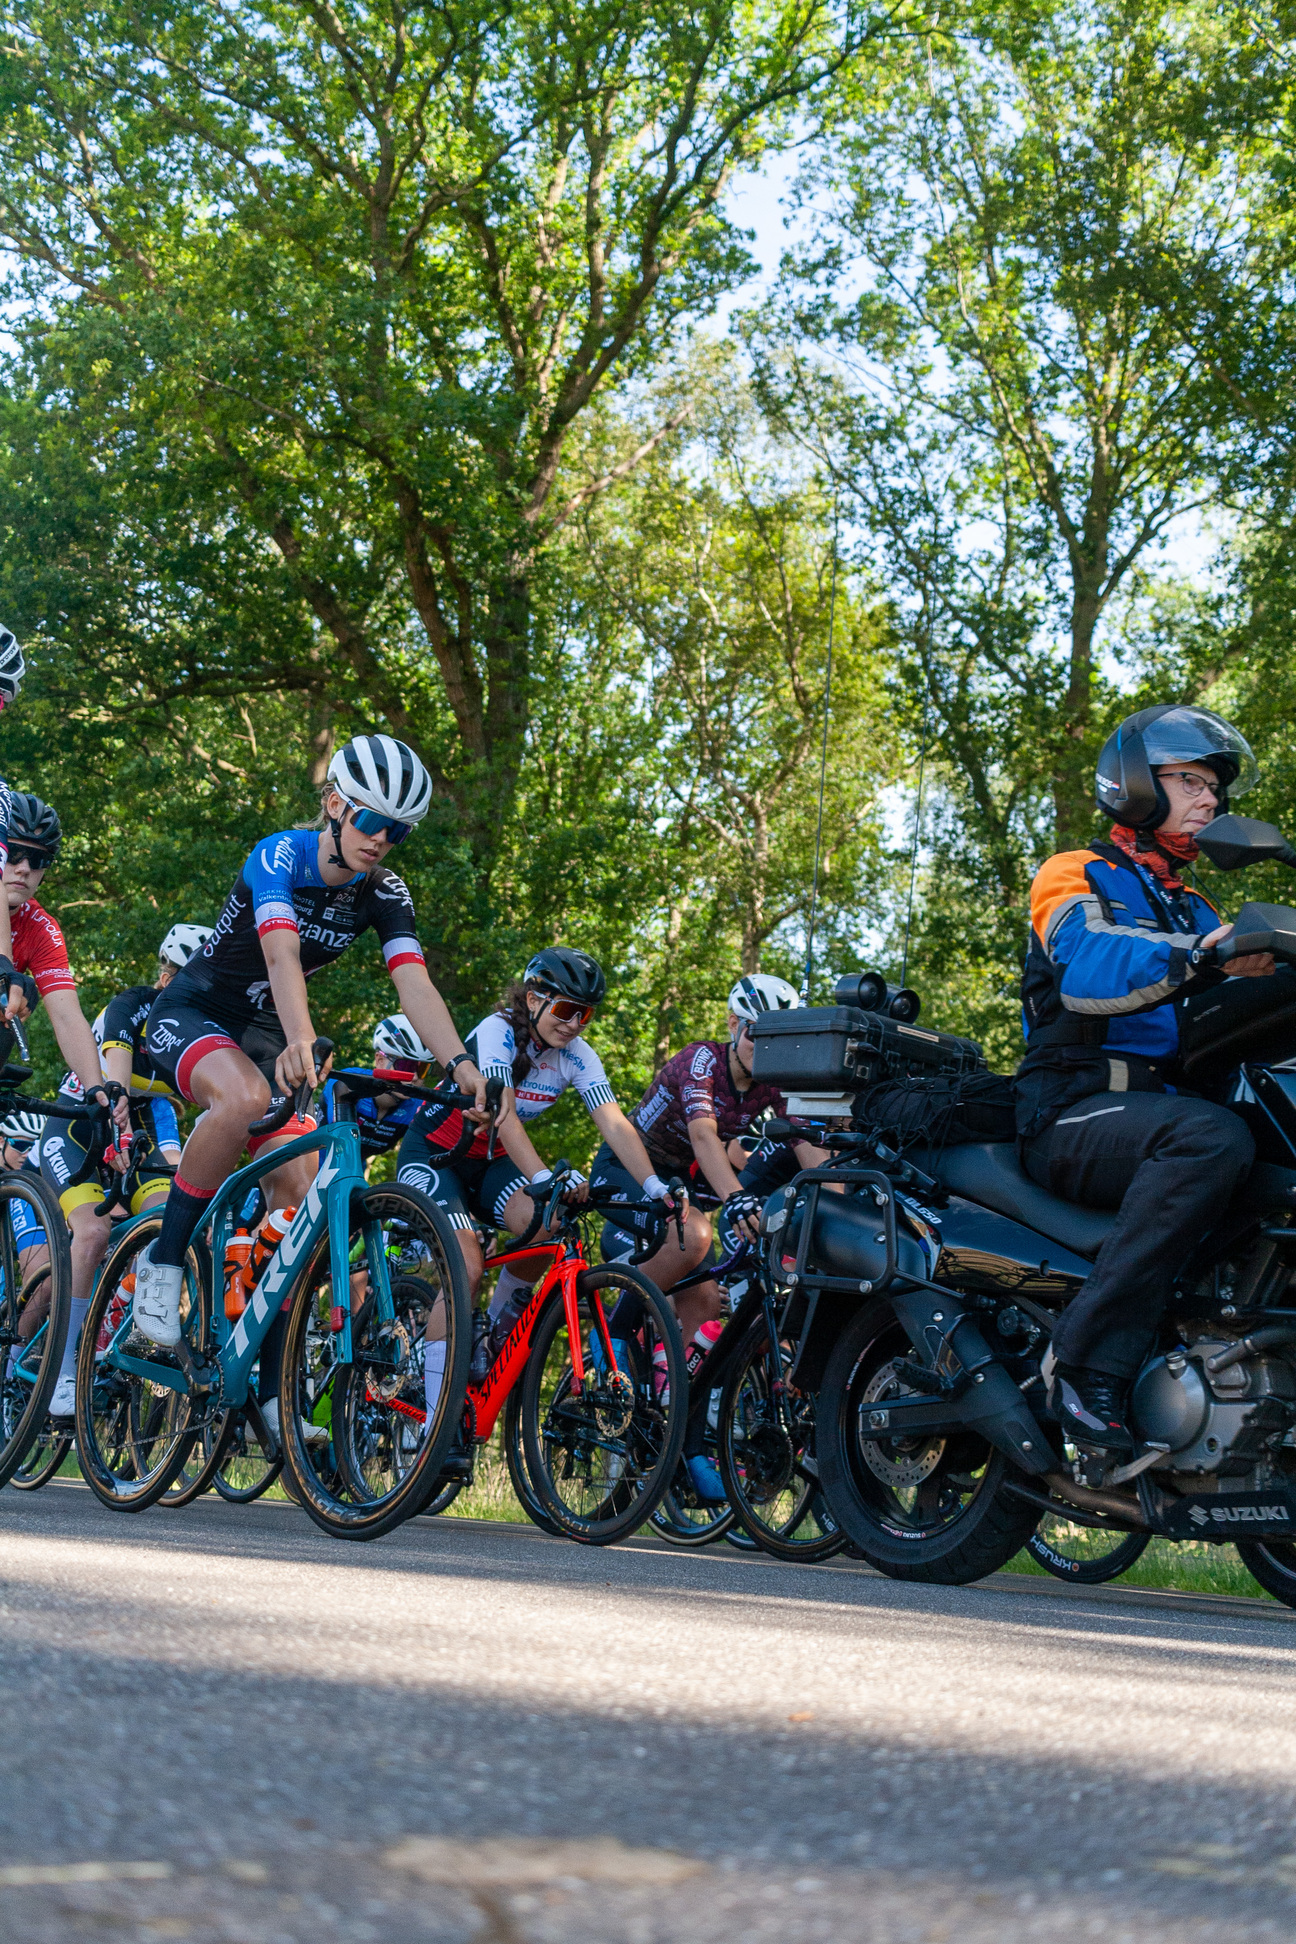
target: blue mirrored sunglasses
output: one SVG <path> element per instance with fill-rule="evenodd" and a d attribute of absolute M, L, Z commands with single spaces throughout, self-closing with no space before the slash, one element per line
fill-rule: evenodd
<path fill-rule="evenodd" d="M 402 844 L 408 837 L 414 826 L 408 823 L 397 821 L 369 808 L 359 808 L 352 806 L 352 820 L 355 828 L 366 835 L 386 835 L 392 845 Z"/>

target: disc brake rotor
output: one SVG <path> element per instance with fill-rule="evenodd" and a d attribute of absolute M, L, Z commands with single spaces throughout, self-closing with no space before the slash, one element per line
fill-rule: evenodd
<path fill-rule="evenodd" d="M 945 1449 L 945 1437 L 915 1437 L 883 1441 L 860 1439 L 860 1450 L 864 1463 L 877 1478 L 892 1489 L 906 1489 L 919 1485 L 937 1469 Z M 904 1380 L 904 1359 L 893 1359 L 876 1370 L 862 1393 L 859 1412 L 861 1420 L 870 1408 L 883 1401 L 894 1402 L 907 1397 L 926 1395 Z"/>
<path fill-rule="evenodd" d="M 376 1400 L 389 1401 L 397 1397 L 409 1381 L 409 1365 L 412 1347 L 409 1329 L 398 1319 L 394 1319 L 379 1330 L 377 1340 L 398 1368 L 382 1376 L 371 1370 L 367 1375 L 367 1389 L 370 1397 Z"/>
<path fill-rule="evenodd" d="M 763 1497 L 773 1497 L 783 1490 L 791 1478 L 795 1461 L 795 1451 L 791 1440 L 781 1426 L 767 1422 L 753 1427 L 742 1441 L 741 1454 L 748 1490 Z"/>
<path fill-rule="evenodd" d="M 606 1438 L 621 1438 L 628 1431 L 633 1417 L 635 1402 L 635 1392 L 633 1382 L 627 1373 L 619 1371 L 595 1392 L 594 1420 L 601 1435 Z"/>

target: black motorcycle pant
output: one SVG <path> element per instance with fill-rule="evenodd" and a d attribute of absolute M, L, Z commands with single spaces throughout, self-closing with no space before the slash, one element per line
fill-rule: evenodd
<path fill-rule="evenodd" d="M 1071 1202 L 1120 1211 L 1102 1246 L 1093 1271 L 1067 1307 L 1052 1339 L 1057 1358 L 1063 1363 L 1088 1367 L 1118 1378 L 1132 1378 L 1149 1349 L 1177 1274 L 1190 1250 L 1222 1216 L 1232 1194 L 1254 1161 L 1254 1141 L 1244 1122 L 1226 1107 L 1203 1099 L 1160 1093 L 1106 1093 L 1083 1098 L 1022 1147 L 1022 1165 L 1037 1183 Z"/>

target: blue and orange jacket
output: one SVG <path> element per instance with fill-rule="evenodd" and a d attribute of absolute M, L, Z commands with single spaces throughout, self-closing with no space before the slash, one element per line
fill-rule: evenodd
<path fill-rule="evenodd" d="M 1097 843 L 1087 849 L 1059 853 L 1039 869 L 1031 888 L 1032 933 L 1021 988 L 1028 1050 L 1017 1075 L 1018 1131 L 1022 1139 L 1040 1131 L 1065 1107 L 1089 1094 L 1110 1091 L 1163 1091 L 1171 1085 L 1179 1047 L 1179 1020 L 1175 1001 L 1193 974 L 1191 951 L 1221 920 L 1210 900 L 1189 889 L 1172 897 L 1154 875 L 1113 844 Z"/>

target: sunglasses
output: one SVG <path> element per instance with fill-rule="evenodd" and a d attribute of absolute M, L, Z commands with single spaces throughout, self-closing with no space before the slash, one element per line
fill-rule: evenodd
<path fill-rule="evenodd" d="M 423 1063 L 386 1058 L 376 1062 L 372 1070 L 375 1079 L 387 1077 L 405 1080 L 421 1080 L 429 1072 L 428 1063 Z"/>
<path fill-rule="evenodd" d="M 7 854 L 10 862 L 17 863 L 25 862 L 34 870 L 44 870 L 52 860 L 49 852 L 36 849 L 20 843 L 15 843 L 8 846 Z"/>
<path fill-rule="evenodd" d="M 352 814 L 352 822 L 355 828 L 363 834 L 376 836 L 385 835 L 393 846 L 403 843 L 411 833 L 413 825 L 390 818 L 384 814 L 368 808 L 356 806 L 344 798 Z"/>
<path fill-rule="evenodd" d="M 563 998 L 552 998 L 547 1001 L 547 1008 L 556 1022 L 563 1024 L 575 1023 L 582 1025 L 594 1016 L 595 1007 Z"/>

